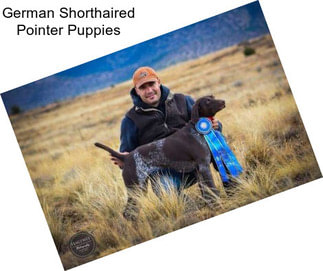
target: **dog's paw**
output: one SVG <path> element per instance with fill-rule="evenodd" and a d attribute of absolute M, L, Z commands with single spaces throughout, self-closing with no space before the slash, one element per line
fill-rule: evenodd
<path fill-rule="evenodd" d="M 138 215 L 138 214 L 132 211 L 125 210 L 123 213 L 123 216 L 126 220 L 131 221 L 137 221 Z"/>
<path fill-rule="evenodd" d="M 209 201 L 206 203 L 206 207 L 212 210 L 217 209 L 215 208 L 219 206 L 216 200 L 211 200 L 213 201 Z"/>
<path fill-rule="evenodd" d="M 212 197 L 214 198 L 201 198 L 198 202 L 198 208 L 201 209 L 205 208 L 214 209 L 218 206 L 218 203 L 216 197 Z"/>
<path fill-rule="evenodd" d="M 234 196 L 236 188 L 236 184 L 232 181 L 228 181 L 230 182 L 223 182 L 223 185 L 225 193 L 226 193 L 227 197 L 231 197 Z"/>

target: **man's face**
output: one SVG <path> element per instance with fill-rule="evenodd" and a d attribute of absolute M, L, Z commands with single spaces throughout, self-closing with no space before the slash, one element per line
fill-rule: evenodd
<path fill-rule="evenodd" d="M 153 81 L 147 82 L 138 87 L 135 88 L 137 94 L 141 99 L 143 102 L 151 106 L 156 107 L 158 106 L 161 96 L 160 83 L 159 79 L 158 81 Z"/>

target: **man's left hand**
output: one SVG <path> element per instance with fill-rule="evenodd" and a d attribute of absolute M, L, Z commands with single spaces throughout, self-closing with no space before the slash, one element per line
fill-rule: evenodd
<path fill-rule="evenodd" d="M 212 122 L 212 126 L 214 130 L 218 130 L 219 126 L 219 120 L 214 118 L 213 118 Z"/>

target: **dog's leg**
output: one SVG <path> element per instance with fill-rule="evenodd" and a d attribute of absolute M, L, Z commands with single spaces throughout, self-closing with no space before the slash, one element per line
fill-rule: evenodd
<path fill-rule="evenodd" d="M 123 212 L 123 215 L 125 219 L 133 221 L 136 221 L 139 213 L 139 210 L 137 200 L 135 199 L 134 190 L 128 188 L 127 191 L 127 195 L 128 197 L 126 205 Z"/>
<path fill-rule="evenodd" d="M 135 221 L 137 220 L 139 214 L 140 208 L 137 198 L 140 194 L 144 193 L 145 195 L 147 192 L 147 181 L 144 181 L 142 186 L 140 187 L 136 185 L 137 186 L 127 186 L 127 195 L 128 197 L 127 202 L 125 208 L 123 212 L 123 216 L 128 220 Z"/>
<path fill-rule="evenodd" d="M 162 200 L 161 185 L 159 182 L 158 178 L 157 176 L 154 176 L 150 177 L 151 182 L 151 186 L 153 191 L 157 197 L 161 200 Z"/>
<path fill-rule="evenodd" d="M 198 174 L 198 181 L 199 187 L 203 197 L 207 202 L 212 204 L 212 203 L 216 202 L 216 197 L 220 196 L 219 195 L 219 192 L 215 186 L 211 172 L 208 163 L 204 163 L 199 165 Z"/>

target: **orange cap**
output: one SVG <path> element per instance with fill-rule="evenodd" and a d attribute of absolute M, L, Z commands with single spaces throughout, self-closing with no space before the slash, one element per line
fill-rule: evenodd
<path fill-rule="evenodd" d="M 158 81 L 159 79 L 156 72 L 152 68 L 148 67 L 140 67 L 134 72 L 133 77 L 133 81 L 134 87 L 138 88 L 139 87 L 145 83 L 148 82 L 154 81 Z"/>

